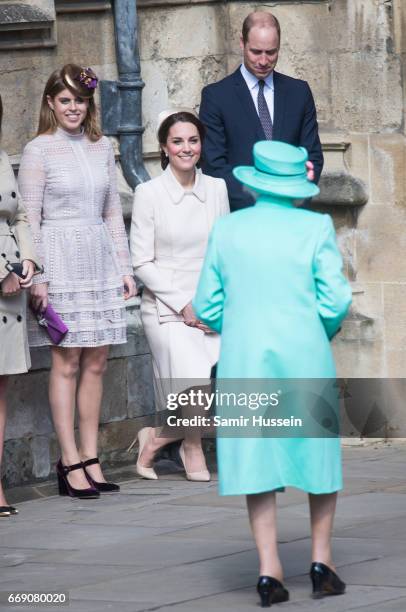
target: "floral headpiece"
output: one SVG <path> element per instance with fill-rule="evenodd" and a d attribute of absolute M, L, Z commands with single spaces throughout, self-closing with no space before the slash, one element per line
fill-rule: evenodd
<path fill-rule="evenodd" d="M 75 80 L 78 81 L 89 90 L 94 90 L 97 86 L 98 82 L 98 78 L 90 67 L 82 68 L 78 76 L 75 77 Z"/>

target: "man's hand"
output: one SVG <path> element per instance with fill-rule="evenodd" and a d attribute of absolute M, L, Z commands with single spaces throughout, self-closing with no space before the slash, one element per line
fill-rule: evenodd
<path fill-rule="evenodd" d="M 19 277 L 14 273 L 10 272 L 4 279 L 1 283 L 1 291 L 4 296 L 10 296 L 17 295 L 21 290 Z"/>
<path fill-rule="evenodd" d="M 306 162 L 307 174 L 307 179 L 310 181 L 314 182 L 315 178 L 314 168 L 314 164 L 310 161 L 308 161 Z"/>

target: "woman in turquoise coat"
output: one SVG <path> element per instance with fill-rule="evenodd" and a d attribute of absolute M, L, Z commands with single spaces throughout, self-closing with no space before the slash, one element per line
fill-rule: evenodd
<path fill-rule="evenodd" d="M 283 379 L 292 387 L 295 379 L 309 380 L 335 379 L 335 366 L 329 342 L 337 332 L 351 302 L 351 290 L 342 272 L 342 260 L 336 244 L 334 227 L 330 216 L 295 207 L 295 200 L 315 196 L 319 190 L 306 176 L 307 151 L 279 142 L 261 141 L 254 146 L 254 167 L 238 167 L 233 171 L 236 178 L 259 194 L 255 205 L 217 220 L 212 232 L 196 295 L 193 304 L 197 317 L 221 335 L 221 352 L 217 370 L 218 390 L 232 388 L 226 379 L 235 379 L 240 392 L 247 379 Z M 275 491 L 286 486 L 293 486 L 308 491 L 311 517 L 313 561 L 311 571 L 314 597 L 344 592 L 345 585 L 335 573 L 331 553 L 331 534 L 338 490 L 342 488 L 340 442 L 337 436 L 319 437 L 270 437 L 252 430 L 246 436 L 240 431 L 232 437 L 218 437 L 217 447 L 220 495 L 246 494 L 250 521 L 260 558 L 260 578 L 257 586 L 263 606 L 289 599 L 289 595 L 282 583 L 283 575 L 277 549 Z M 253 390 L 254 380 L 246 387 Z M 312 411 L 313 407 L 307 403 L 306 410 Z"/>

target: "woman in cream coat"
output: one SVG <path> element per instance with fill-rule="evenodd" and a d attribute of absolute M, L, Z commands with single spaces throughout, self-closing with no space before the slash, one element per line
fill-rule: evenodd
<path fill-rule="evenodd" d="M 142 322 L 151 351 L 153 363 L 156 405 L 159 410 L 165 408 L 165 382 L 169 383 L 168 391 L 180 391 L 192 386 L 187 379 L 209 379 L 212 366 L 217 362 L 219 351 L 219 336 L 213 333 L 197 319 L 191 306 L 203 261 L 210 231 L 216 218 L 230 212 L 226 186 L 223 180 L 204 175 L 195 167 L 200 158 L 204 127 L 192 112 L 172 112 L 162 120 L 158 133 L 161 150 L 161 164 L 164 170 L 162 175 L 137 187 L 135 194 L 131 234 L 131 251 L 135 273 L 145 286 L 141 306 Z M 179 451 L 189 480 L 209 480 L 210 476 L 207 470 L 201 445 L 200 433 L 190 428 Z M 142 477 L 153 479 L 158 478 L 152 466 L 154 455 L 159 448 L 173 441 L 173 437 L 165 438 L 152 428 L 145 428 L 138 433 L 139 447 L 137 470 Z"/>
<path fill-rule="evenodd" d="M 30 366 L 30 358 L 27 339 L 26 320 L 26 302 L 24 288 L 31 286 L 31 279 L 34 273 L 36 259 L 29 226 L 26 215 L 20 200 L 13 171 L 6 153 L 0 149 L 0 348 L 0 465 L 2 456 L 6 417 L 6 390 L 8 375 L 26 372 Z M 7 504 L 0 482 L 0 516 L 9 516 L 17 513 L 17 509 Z M 24 278 L 19 277 L 9 270 L 9 264 L 22 263 Z M 2 116 L 2 105 L 0 97 L 0 131 Z"/>

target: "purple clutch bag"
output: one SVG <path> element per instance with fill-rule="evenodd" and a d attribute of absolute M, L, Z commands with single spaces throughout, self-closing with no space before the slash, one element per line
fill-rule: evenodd
<path fill-rule="evenodd" d="M 40 311 L 36 310 L 31 306 L 33 312 L 37 319 L 39 325 L 45 329 L 53 344 L 58 345 L 64 338 L 69 330 L 68 328 L 49 303 L 44 311 Z"/>

